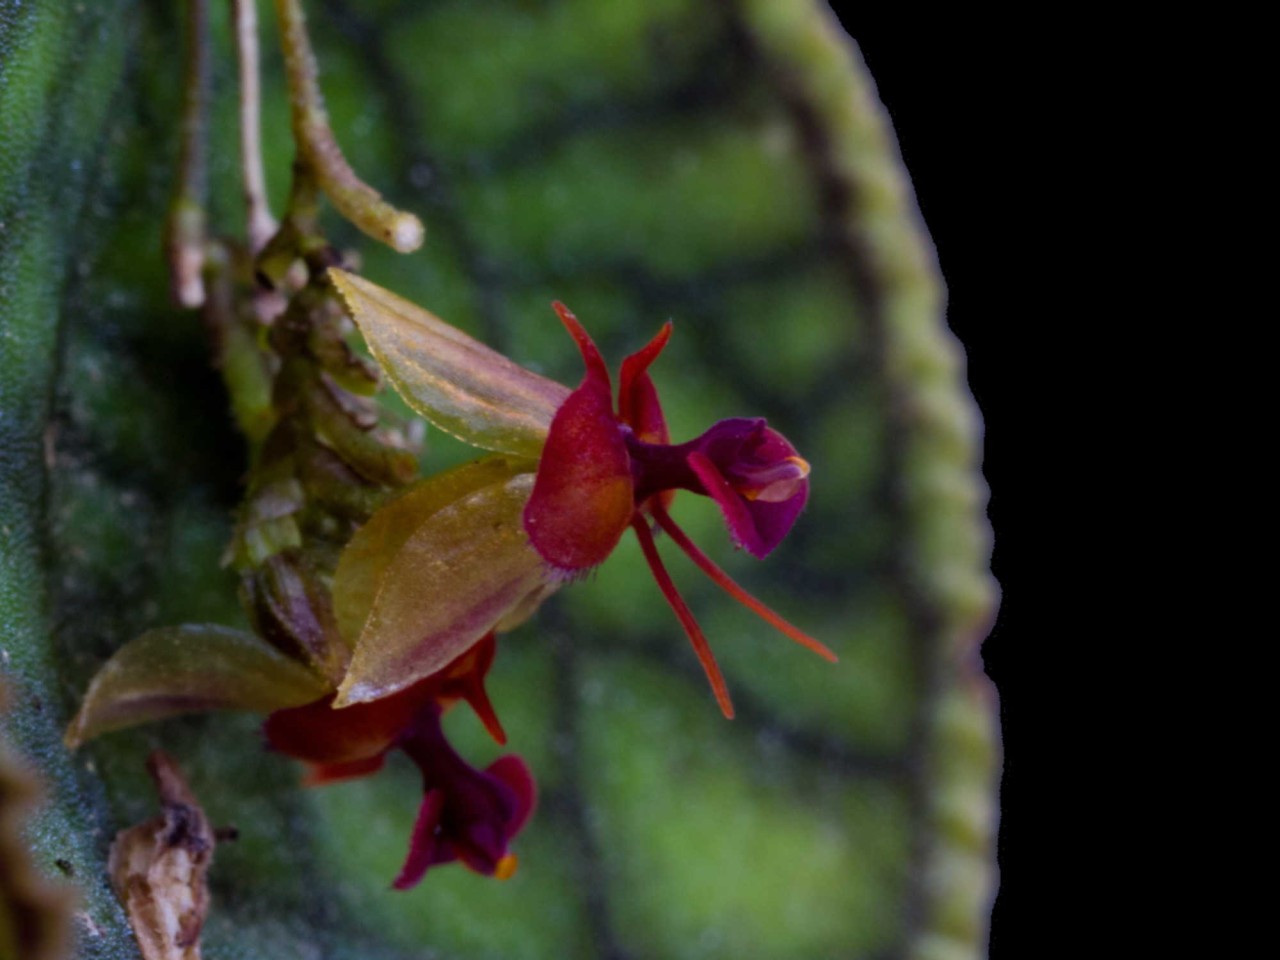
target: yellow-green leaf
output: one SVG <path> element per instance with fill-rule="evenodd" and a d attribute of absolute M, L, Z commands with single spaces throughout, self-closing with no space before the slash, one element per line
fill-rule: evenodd
<path fill-rule="evenodd" d="M 334 268 L 329 274 L 382 368 L 409 405 L 435 426 L 475 447 L 534 458 L 542 449 L 552 417 L 569 392 L 567 387 L 529 371 L 418 306 L 362 278 Z"/>
<path fill-rule="evenodd" d="M 354 647 L 361 634 L 388 566 L 410 537 L 431 515 L 483 487 L 507 480 L 518 473 L 534 471 L 536 463 L 493 455 L 424 480 L 408 491 L 380 508 L 352 538 L 344 550 L 335 573 L 332 590 L 335 613 L 341 635 Z"/>
<path fill-rule="evenodd" d="M 449 505 L 434 511 L 411 534 L 387 565 L 335 706 L 339 707 L 389 695 L 440 669 L 521 608 L 530 595 L 542 591 L 548 583 L 547 567 L 528 543 L 520 517 L 532 488 L 535 474 L 520 471 L 474 490 Z"/>
<path fill-rule="evenodd" d="M 148 631 L 122 647 L 100 668 L 64 738 L 71 749 L 103 733 L 180 714 L 216 709 L 267 711 L 311 702 L 330 691 L 325 682 L 307 668 L 251 634 L 216 625 L 201 624 L 165 627 Z"/>

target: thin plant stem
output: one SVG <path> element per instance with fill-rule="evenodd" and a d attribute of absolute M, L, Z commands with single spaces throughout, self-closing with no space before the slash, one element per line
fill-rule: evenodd
<path fill-rule="evenodd" d="M 301 162 L 314 176 L 317 185 L 343 216 L 368 235 L 405 254 L 416 249 L 423 243 L 424 228 L 417 216 L 397 209 L 384 201 L 379 193 L 359 179 L 345 158 L 334 137 L 319 85 L 317 64 L 309 39 L 300 0 L 274 0 L 280 25 L 286 72 L 290 93 L 293 132 Z"/>
<path fill-rule="evenodd" d="M 183 307 L 194 308 L 203 305 L 205 294 L 202 272 L 204 264 L 206 233 L 206 216 L 204 206 L 207 176 L 207 123 L 209 52 L 207 0 L 186 0 L 186 70 L 183 83 L 183 103 L 177 183 L 168 213 L 165 234 L 165 248 L 170 270 L 171 294 Z"/>
<path fill-rule="evenodd" d="M 232 0 L 233 30 L 238 63 L 239 91 L 240 154 L 243 190 L 246 209 L 246 231 L 251 253 L 256 256 L 277 228 L 267 200 L 263 166 L 260 128 L 260 106 L 259 51 L 256 0 Z"/>

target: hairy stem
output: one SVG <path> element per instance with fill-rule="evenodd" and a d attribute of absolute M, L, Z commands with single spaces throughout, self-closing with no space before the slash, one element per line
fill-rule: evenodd
<path fill-rule="evenodd" d="M 256 0 L 232 0 L 233 30 L 238 63 L 239 89 L 240 156 L 242 173 L 242 184 L 246 209 L 247 235 L 251 254 L 256 255 L 275 231 L 276 225 L 270 213 L 266 193 L 260 134 L 260 106 L 259 53 Z"/>
<path fill-rule="evenodd" d="M 290 93 L 293 132 L 301 163 L 310 169 L 318 186 L 343 216 L 368 235 L 403 253 L 417 249 L 423 243 L 424 227 L 416 216 L 399 210 L 384 201 L 379 193 L 359 179 L 346 160 L 334 137 L 318 82 L 318 69 L 308 36 L 300 0 L 274 0 L 280 24 L 286 71 Z"/>
<path fill-rule="evenodd" d="M 204 303 L 205 291 L 202 276 L 206 230 L 204 203 L 207 177 L 207 162 L 206 158 L 209 55 L 207 0 L 188 0 L 186 7 L 186 27 L 187 65 L 184 80 L 184 96 L 177 184 L 168 212 L 165 233 L 165 250 L 170 269 L 171 295 L 181 305 L 188 308 L 200 307 Z"/>

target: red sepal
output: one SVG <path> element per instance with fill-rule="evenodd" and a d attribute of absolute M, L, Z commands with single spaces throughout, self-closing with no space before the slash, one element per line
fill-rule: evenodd
<path fill-rule="evenodd" d="M 338 710 L 332 708 L 333 694 L 303 706 L 276 711 L 266 719 L 263 729 L 269 746 L 276 751 L 321 767 L 330 767 L 357 763 L 385 753 L 422 708 L 433 699 L 438 688 L 435 678 L 430 677 L 392 696 Z"/>
<path fill-rule="evenodd" d="M 625 358 L 621 368 L 618 402 L 619 418 L 631 428 L 638 439 L 651 444 L 670 444 L 670 437 L 656 389 L 647 372 L 648 368 L 665 347 L 672 333 L 672 325 L 669 320 L 645 347 Z"/>
<path fill-rule="evenodd" d="M 326 785 L 371 775 L 377 772 L 385 765 L 386 752 L 367 758 L 344 763 L 328 764 L 311 764 L 303 782 L 303 786 L 312 787 Z"/>
<path fill-rule="evenodd" d="M 524 527 L 535 550 L 551 566 L 566 576 L 582 573 L 603 562 L 616 546 L 634 513 L 634 490 L 629 457 L 619 424 L 613 413 L 609 375 L 596 347 L 573 315 L 558 302 L 554 307 L 580 347 L 587 370 L 581 385 L 574 390 L 555 414 L 539 465 L 534 487 L 523 514 Z"/>

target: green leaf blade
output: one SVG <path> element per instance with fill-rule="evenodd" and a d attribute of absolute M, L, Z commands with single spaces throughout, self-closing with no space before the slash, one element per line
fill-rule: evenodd
<path fill-rule="evenodd" d="M 122 647 L 99 671 L 86 693 L 64 739 L 72 750 L 104 733 L 183 714 L 213 710 L 242 710 L 264 712 L 305 704 L 325 695 L 330 690 L 321 678 L 252 634 L 215 625 L 184 625 L 150 630 Z"/>
<path fill-rule="evenodd" d="M 565 386 L 533 373 L 435 317 L 432 313 L 358 276 L 334 269 L 329 273 L 379 363 L 406 402 L 431 423 L 454 436 L 481 449 L 535 458 L 542 448 L 553 415 L 570 391 Z"/>
<path fill-rule="evenodd" d="M 354 535 L 342 553 L 333 581 L 334 608 L 341 634 L 354 647 L 360 637 L 384 580 L 388 568 L 405 544 L 428 518 L 460 499 L 488 485 L 506 480 L 516 472 L 531 472 L 537 465 L 530 461 L 514 464 L 504 457 L 490 457 L 424 480 L 377 511 Z"/>
<path fill-rule="evenodd" d="M 528 543 L 520 517 L 533 485 L 534 475 L 508 463 L 499 479 L 466 493 L 423 519 L 387 564 L 335 704 L 336 708 L 387 696 L 440 669 L 524 607 L 529 596 L 543 597 L 550 577 L 545 564 Z M 434 491 L 426 486 L 422 500 L 433 499 Z M 450 474 L 442 483 L 452 487 Z"/>

